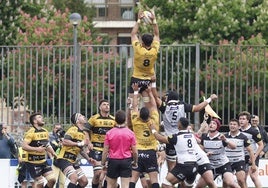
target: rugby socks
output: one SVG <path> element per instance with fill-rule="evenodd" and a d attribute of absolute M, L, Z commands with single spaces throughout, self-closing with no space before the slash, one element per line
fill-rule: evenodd
<path fill-rule="evenodd" d="M 160 188 L 160 187 L 159 183 L 153 183 L 152 186 L 152 188 Z"/>
<path fill-rule="evenodd" d="M 129 188 L 135 188 L 135 185 L 137 185 L 133 182 L 129 182 Z"/>
<path fill-rule="evenodd" d="M 77 188 L 76 184 L 74 184 L 70 182 L 67 187 L 68 188 Z"/>
<path fill-rule="evenodd" d="M 99 184 L 93 184 L 92 182 L 92 188 L 98 188 Z"/>
<path fill-rule="evenodd" d="M 107 188 L 107 180 L 105 179 L 103 183 L 103 188 Z"/>

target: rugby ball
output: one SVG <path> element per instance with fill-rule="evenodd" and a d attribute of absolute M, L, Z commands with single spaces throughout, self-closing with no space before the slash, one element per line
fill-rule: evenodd
<path fill-rule="evenodd" d="M 152 13 L 148 11 L 144 11 L 144 13 L 143 11 L 144 17 L 142 18 L 144 23 L 147 24 L 152 24 L 153 22 L 152 17 Z"/>

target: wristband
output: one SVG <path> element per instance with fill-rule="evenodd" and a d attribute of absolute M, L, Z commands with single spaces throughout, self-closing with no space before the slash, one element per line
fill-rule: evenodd
<path fill-rule="evenodd" d="M 138 18 L 137 23 L 140 24 L 141 22 L 140 18 L 139 20 Z"/>
<path fill-rule="evenodd" d="M 154 18 L 152 24 L 157 24 L 156 18 L 155 20 Z"/>
<path fill-rule="evenodd" d="M 84 141 L 80 141 L 82 142 L 78 142 L 77 145 L 77 146 L 82 147 L 80 146 L 84 146 Z"/>
<path fill-rule="evenodd" d="M 213 100 L 210 98 L 209 98 L 205 100 L 208 104 Z"/>
<path fill-rule="evenodd" d="M 138 95 L 140 93 L 138 91 L 134 91 L 134 95 Z"/>
<path fill-rule="evenodd" d="M 151 88 L 156 88 L 156 82 L 152 82 L 151 86 L 153 87 Z"/>
<path fill-rule="evenodd" d="M 158 132 L 154 129 L 151 130 L 152 134 L 154 134 Z"/>

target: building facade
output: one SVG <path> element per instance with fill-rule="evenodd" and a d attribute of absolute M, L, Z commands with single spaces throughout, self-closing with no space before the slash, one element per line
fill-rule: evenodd
<path fill-rule="evenodd" d="M 93 20 L 96 28 L 100 29 L 102 35 L 107 35 L 112 39 L 110 43 L 112 45 L 131 44 L 130 32 L 135 23 L 136 17 L 135 12 L 135 8 L 138 1 L 136 0 L 85 0 L 89 5 L 95 7 L 96 11 L 96 14 Z"/>

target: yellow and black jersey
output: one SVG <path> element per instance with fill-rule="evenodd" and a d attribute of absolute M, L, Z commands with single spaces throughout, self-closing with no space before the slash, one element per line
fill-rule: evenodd
<path fill-rule="evenodd" d="M 90 137 L 92 145 L 93 143 L 93 148 L 94 150 L 103 151 L 104 143 L 105 136 L 107 132 L 115 126 L 115 120 L 113 116 L 109 115 L 108 117 L 104 117 L 99 114 L 97 114 L 93 116 L 88 121 L 91 126 Z"/>
<path fill-rule="evenodd" d="M 80 152 L 82 148 L 77 146 L 65 146 L 63 145 L 57 157 L 57 159 L 65 159 L 71 162 L 71 163 L 75 163 L 77 156 Z M 84 134 L 83 130 L 80 129 L 76 126 L 74 125 L 70 127 L 65 134 L 64 140 L 65 139 L 69 139 L 74 142 L 80 142 L 84 140 L 85 138 L 85 132 Z"/>
<path fill-rule="evenodd" d="M 43 128 L 39 129 L 34 128 L 36 127 L 31 127 L 25 134 L 24 138 L 25 139 L 23 140 L 30 144 L 29 145 L 33 147 L 46 146 L 49 142 L 49 134 L 47 130 Z M 25 161 L 31 163 L 36 164 L 40 164 L 45 162 L 46 160 L 46 152 L 42 152 L 42 153 L 35 151 L 27 151 L 28 156 L 26 157 Z"/>
<path fill-rule="evenodd" d="M 136 40 L 132 42 L 132 44 L 134 51 L 134 61 L 133 77 L 141 79 L 147 79 L 151 80 L 151 77 L 155 75 L 155 71 L 154 68 L 158 53 L 160 45 L 159 41 L 153 41 L 150 49 L 149 50 L 143 47 L 141 43 L 137 40 Z"/>
<path fill-rule="evenodd" d="M 27 161 L 28 155 L 27 151 L 23 150 L 22 147 L 19 147 L 18 150 L 19 154 L 18 152 L 19 156 L 19 157 L 22 162 Z"/>
<path fill-rule="evenodd" d="M 151 132 L 149 125 L 153 123 L 156 128 L 157 132 L 159 129 L 159 114 L 157 110 L 152 110 L 151 113 L 150 120 L 146 122 L 145 122 L 139 118 L 139 112 L 131 112 L 131 119 L 133 127 L 133 131 L 135 134 L 137 142 L 137 149 L 140 150 L 149 150 L 151 149 L 156 150 L 158 146 L 158 143 L 154 136 Z"/>

